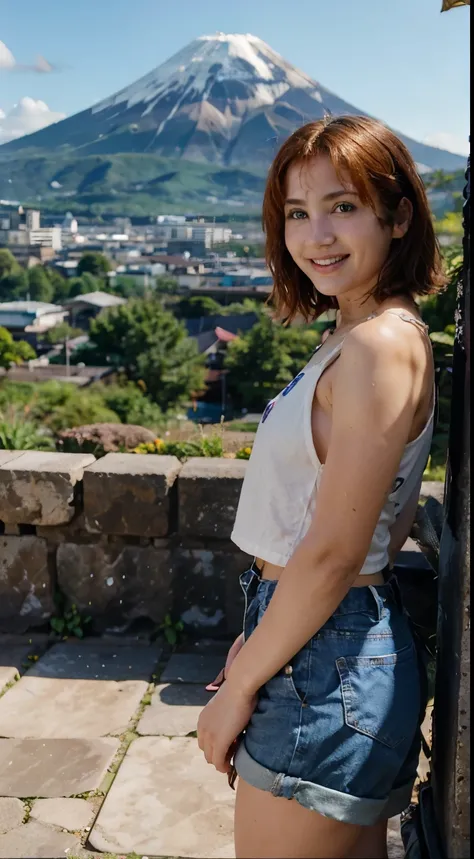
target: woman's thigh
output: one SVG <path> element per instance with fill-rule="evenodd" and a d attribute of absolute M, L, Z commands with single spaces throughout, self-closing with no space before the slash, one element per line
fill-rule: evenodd
<path fill-rule="evenodd" d="M 270 792 L 257 789 L 239 778 L 237 789 L 235 813 L 235 846 L 237 859 L 344 859 L 353 855 L 365 827 L 354 824 L 342 823 L 325 817 L 314 811 L 305 808 L 297 801 L 273 796 Z"/>

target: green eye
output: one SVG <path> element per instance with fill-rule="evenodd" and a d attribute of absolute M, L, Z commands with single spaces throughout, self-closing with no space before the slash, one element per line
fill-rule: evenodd
<path fill-rule="evenodd" d="M 299 220 L 303 219 L 306 217 L 306 213 L 304 211 L 300 210 L 293 210 L 288 213 L 287 217 L 288 219 Z"/>

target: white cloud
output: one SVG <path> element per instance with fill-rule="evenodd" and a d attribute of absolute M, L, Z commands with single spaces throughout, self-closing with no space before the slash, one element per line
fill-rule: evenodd
<path fill-rule="evenodd" d="M 64 118 L 65 114 L 57 112 L 51 111 L 45 102 L 28 97 L 24 97 L 6 114 L 0 110 L 0 144 L 34 132 L 47 126 Z"/>
<path fill-rule="evenodd" d="M 42 74 L 48 74 L 60 69 L 51 63 L 41 55 L 37 55 L 35 64 L 31 64 L 19 63 L 4 42 L 0 41 L 0 70 L 20 72 L 34 72 Z"/>
<path fill-rule="evenodd" d="M 470 150 L 469 141 L 466 135 L 466 138 L 452 134 L 448 132 L 435 132 L 435 133 L 428 135 L 423 139 L 422 143 L 429 145 L 460 155 L 467 156 Z"/>
<path fill-rule="evenodd" d="M 4 42 L 0 41 L 0 69 L 13 69 L 16 65 L 15 59 L 13 55 Z"/>

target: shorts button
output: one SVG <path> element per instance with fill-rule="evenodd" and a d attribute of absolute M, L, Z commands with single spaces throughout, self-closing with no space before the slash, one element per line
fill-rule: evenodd
<path fill-rule="evenodd" d="M 284 671 L 286 675 L 290 675 L 293 673 L 293 669 L 291 665 L 287 665 L 284 670 Z"/>

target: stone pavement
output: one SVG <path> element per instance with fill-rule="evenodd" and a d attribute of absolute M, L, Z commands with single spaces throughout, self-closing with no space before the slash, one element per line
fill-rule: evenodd
<path fill-rule="evenodd" d="M 0 859 L 117 859 L 121 857 L 207 857 L 211 859 L 233 858 L 232 832 L 234 794 L 228 787 L 226 778 L 207 765 L 197 746 L 195 733 L 199 711 L 209 698 L 202 686 L 214 678 L 222 664 L 229 644 L 212 642 L 189 645 L 186 652 L 165 656 L 161 645 L 124 640 L 87 639 L 82 642 L 65 641 L 51 645 L 44 636 L 24 637 L 0 636 Z M 389 859 L 403 859 L 397 819 L 390 821 Z"/>

